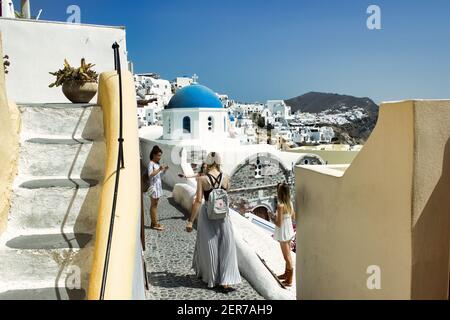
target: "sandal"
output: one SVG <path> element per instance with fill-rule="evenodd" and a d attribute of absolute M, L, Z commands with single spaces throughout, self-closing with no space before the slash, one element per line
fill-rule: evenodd
<path fill-rule="evenodd" d="M 159 224 L 155 225 L 152 225 L 150 228 L 154 230 L 160 231 L 164 231 L 165 230 L 163 226 Z"/>
<path fill-rule="evenodd" d="M 226 286 L 228 287 L 222 286 L 220 286 L 220 291 L 225 294 L 228 294 L 236 291 L 236 289 L 232 287 Z"/>

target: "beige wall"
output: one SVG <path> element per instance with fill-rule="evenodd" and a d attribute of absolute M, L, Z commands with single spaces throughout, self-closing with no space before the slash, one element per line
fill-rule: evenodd
<path fill-rule="evenodd" d="M 378 123 L 368 142 L 344 174 L 337 171 L 334 176 L 327 168 L 296 167 L 298 218 L 297 292 L 300 299 L 379 299 L 446 298 L 448 286 L 449 246 L 449 196 L 448 170 L 442 170 L 448 162 L 450 101 L 423 102 L 419 101 L 396 102 L 382 105 Z M 366 273 L 368 267 L 374 265 L 381 268 L 381 290 L 368 290 L 366 283 L 370 275 Z"/>
<path fill-rule="evenodd" d="M 416 149 L 414 155 L 413 222 L 412 291 L 412 299 L 441 299 L 447 297 L 449 265 L 450 217 L 450 101 L 443 102 L 417 101 L 415 108 L 415 141 Z"/>
<path fill-rule="evenodd" d="M 128 72 L 123 72 L 123 128 L 125 168 L 121 170 L 115 221 L 108 272 L 105 299 L 145 299 L 144 282 L 141 257 L 140 228 L 141 209 L 139 141 L 136 116 L 137 112 L 134 83 L 132 74 Z M 107 148 L 105 174 L 97 223 L 95 249 L 93 266 L 89 282 L 88 297 L 91 300 L 99 299 L 108 238 L 115 185 L 118 150 L 119 124 L 119 95 L 118 76 L 116 72 L 101 73 L 99 84 L 99 97 L 98 102 L 103 111 L 105 136 Z"/>
<path fill-rule="evenodd" d="M 10 205 L 10 200 L 13 180 L 17 170 L 18 148 L 18 134 L 20 117 L 16 106 L 13 102 L 8 102 L 6 91 L 4 68 L 3 67 L 2 36 L 0 32 L 0 117 L 1 121 L 0 130 L 0 137 L 1 141 L 0 148 L 0 228 L 0 235 L 6 228 L 6 227 Z"/>

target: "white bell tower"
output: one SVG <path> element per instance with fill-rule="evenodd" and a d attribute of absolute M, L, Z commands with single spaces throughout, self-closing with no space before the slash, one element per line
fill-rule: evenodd
<path fill-rule="evenodd" d="M 15 12 L 14 5 L 12 0 L 0 0 L 1 4 L 0 9 L 0 15 L 1 17 L 10 18 L 15 18 Z"/>

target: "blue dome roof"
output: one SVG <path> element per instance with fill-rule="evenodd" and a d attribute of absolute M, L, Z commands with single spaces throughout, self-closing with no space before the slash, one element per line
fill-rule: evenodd
<path fill-rule="evenodd" d="M 191 108 L 223 108 L 222 103 L 216 94 L 210 89 L 204 86 L 196 84 L 192 84 L 194 85 L 187 86 L 181 89 L 173 96 L 168 105 L 166 109 Z"/>

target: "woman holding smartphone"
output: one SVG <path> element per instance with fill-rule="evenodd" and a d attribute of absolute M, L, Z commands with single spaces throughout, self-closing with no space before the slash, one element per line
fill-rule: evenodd
<path fill-rule="evenodd" d="M 159 200 L 163 195 L 161 175 L 167 171 L 169 167 L 166 165 L 159 165 L 162 157 L 162 150 L 158 146 L 154 146 L 150 154 L 150 161 L 148 169 L 148 173 L 150 181 L 150 185 L 149 192 L 151 200 L 151 206 L 150 210 L 151 220 L 151 229 L 159 231 L 163 231 L 164 227 L 158 223 L 157 212 Z"/>

